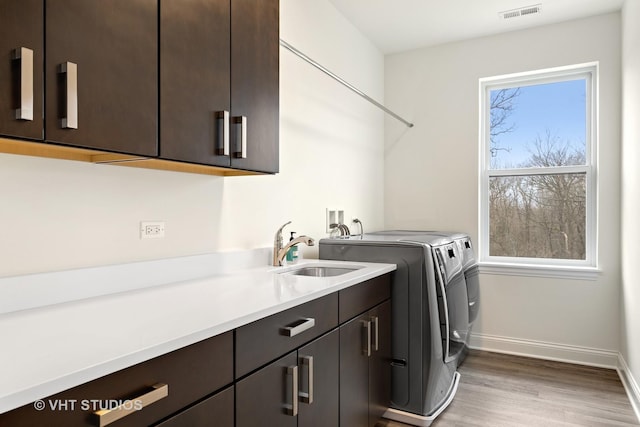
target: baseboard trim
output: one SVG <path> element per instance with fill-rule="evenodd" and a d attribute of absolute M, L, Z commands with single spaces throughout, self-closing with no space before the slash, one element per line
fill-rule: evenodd
<path fill-rule="evenodd" d="M 639 422 L 640 422 L 640 388 L 639 384 L 633 376 L 622 354 L 619 354 L 618 359 L 618 366 L 617 370 L 620 378 Z"/>
<path fill-rule="evenodd" d="M 470 348 L 476 349 L 523 356 L 548 360 L 552 360 L 577 364 L 615 369 L 619 367 L 619 352 L 613 351 L 539 341 L 520 339 L 483 334 L 472 333 L 470 339 Z"/>

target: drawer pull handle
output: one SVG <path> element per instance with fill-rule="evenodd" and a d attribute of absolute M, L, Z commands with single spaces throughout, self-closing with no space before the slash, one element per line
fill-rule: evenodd
<path fill-rule="evenodd" d="M 298 377 L 298 366 L 290 366 L 286 368 L 286 375 L 291 378 L 291 405 L 285 403 L 285 412 L 286 414 L 294 417 L 298 415 L 298 396 L 299 392 Z"/>
<path fill-rule="evenodd" d="M 371 316 L 371 321 L 373 324 L 373 330 L 372 332 L 373 336 L 372 343 L 373 351 L 379 351 L 379 320 L 377 316 L 373 316 L 372 318 Z"/>
<path fill-rule="evenodd" d="M 301 356 L 300 361 L 303 367 L 306 368 L 307 374 L 307 392 L 299 391 L 300 400 L 304 403 L 309 404 L 313 403 L 314 377 L 313 356 Z"/>
<path fill-rule="evenodd" d="M 229 156 L 229 111 L 220 111 L 216 112 L 217 130 L 217 137 L 215 151 L 216 154 L 219 155 Z"/>
<path fill-rule="evenodd" d="M 64 115 L 61 119 L 61 127 L 65 129 L 78 129 L 78 73 L 77 64 L 70 62 L 66 62 L 59 65 L 59 73 L 64 75 Z"/>
<path fill-rule="evenodd" d="M 233 152 L 235 158 L 247 158 L 247 116 L 237 116 L 233 118 L 233 123 L 236 129 L 235 134 L 235 143 L 234 154 Z"/>
<path fill-rule="evenodd" d="M 371 321 L 362 321 L 362 334 L 363 348 L 362 350 L 363 354 L 370 358 L 371 354 L 372 345 L 371 334 Z"/>
<path fill-rule="evenodd" d="M 282 334 L 289 337 L 293 337 L 301 333 L 314 327 L 315 325 L 315 318 L 304 318 L 290 326 L 285 327 L 281 329 Z"/>
<path fill-rule="evenodd" d="M 94 415 L 97 419 L 97 426 L 102 427 L 106 426 L 124 417 L 168 396 L 168 384 L 159 383 L 152 386 L 153 390 L 138 397 L 131 399 L 126 403 L 124 403 L 117 407 L 112 409 L 102 410 L 94 412 Z"/>
<path fill-rule="evenodd" d="M 24 120 L 33 121 L 33 111 L 34 95 L 33 82 L 34 84 L 33 50 L 23 47 L 13 50 L 13 59 L 20 62 L 19 75 L 20 79 L 19 86 L 19 108 L 15 109 L 16 119 L 19 120 Z"/>

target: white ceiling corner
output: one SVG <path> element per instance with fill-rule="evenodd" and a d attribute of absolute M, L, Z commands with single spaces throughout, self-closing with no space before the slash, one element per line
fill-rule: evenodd
<path fill-rule="evenodd" d="M 329 0 L 362 34 L 370 40 L 385 54 L 394 53 L 461 40 L 484 36 L 603 14 L 620 10 L 625 0 Z M 499 16 L 499 12 L 530 6 L 541 4 L 542 13 L 504 20 Z"/>

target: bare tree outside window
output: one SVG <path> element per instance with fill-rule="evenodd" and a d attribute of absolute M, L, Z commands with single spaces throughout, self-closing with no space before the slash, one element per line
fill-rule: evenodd
<path fill-rule="evenodd" d="M 489 137 L 490 168 L 488 178 L 489 256 L 585 260 L 587 255 L 587 173 L 574 167 L 586 165 L 586 83 L 584 79 L 494 90 L 490 92 Z M 566 119 L 558 120 L 558 114 Z"/>
<path fill-rule="evenodd" d="M 515 129 L 515 125 L 507 120 L 514 110 L 517 98 L 520 92 L 520 88 L 507 88 L 492 92 L 490 102 L 490 149 L 492 157 L 496 157 L 498 151 L 503 150 L 509 151 L 509 148 L 501 147 L 499 139 L 500 135 L 511 132 Z"/>

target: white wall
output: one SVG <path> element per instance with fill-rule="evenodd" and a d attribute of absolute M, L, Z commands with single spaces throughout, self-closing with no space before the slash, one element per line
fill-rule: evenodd
<path fill-rule="evenodd" d="M 594 281 L 487 275 L 481 275 L 481 313 L 475 329 L 474 344 L 482 347 L 606 365 L 616 365 L 619 346 L 620 220 L 620 15 L 615 13 L 591 18 L 438 46 L 387 56 L 385 64 L 385 102 L 400 114 L 415 122 L 415 128 L 408 129 L 391 120 L 386 120 L 385 137 L 385 227 L 390 228 L 435 229 L 468 231 L 476 242 L 478 238 L 478 78 L 600 60 L 599 245 L 601 275 Z"/>
<path fill-rule="evenodd" d="M 622 73 L 623 80 L 622 149 L 622 286 L 621 313 L 621 353 L 628 366 L 628 373 L 636 398 L 636 411 L 640 417 L 640 276 L 638 272 L 638 263 L 640 259 L 640 224 L 638 220 L 640 216 L 640 55 L 640 25 L 640 1 L 626 1 L 622 15 L 623 52 Z"/>
<path fill-rule="evenodd" d="M 349 216 L 358 216 L 367 227 L 380 228 L 383 222 L 383 118 L 380 112 L 281 47 L 280 174 L 273 176 L 225 178 L 80 163 L 0 154 L 0 277 L 29 273 L 210 252 L 271 246 L 276 229 L 289 219 L 295 222 L 287 229 L 319 238 L 325 237 L 325 207 L 343 207 Z M 384 64 L 383 55 L 341 16 L 327 0 L 281 0 L 281 37 L 366 92 L 382 99 Z M 166 239 L 140 240 L 138 229 L 140 220 L 162 220 L 166 222 Z M 317 254 L 317 247 L 304 251 L 306 256 Z"/>

